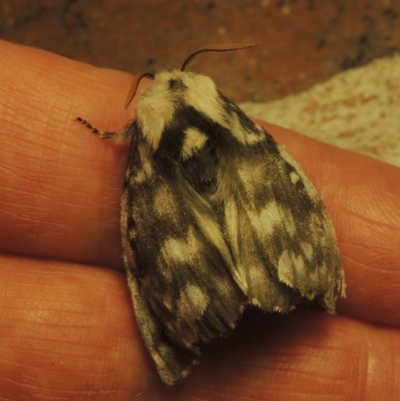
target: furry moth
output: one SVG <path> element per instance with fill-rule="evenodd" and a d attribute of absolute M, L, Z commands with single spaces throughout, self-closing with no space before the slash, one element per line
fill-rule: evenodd
<path fill-rule="evenodd" d="M 245 307 L 252 304 L 267 312 L 288 312 L 300 303 L 317 297 L 328 312 L 334 313 L 337 296 L 344 296 L 345 282 L 333 225 L 315 188 L 296 162 L 266 131 L 255 123 L 239 108 L 221 93 L 209 77 L 183 71 L 194 55 L 207 51 L 228 51 L 254 46 L 250 44 L 212 45 L 201 48 L 188 57 L 180 70 L 164 71 L 154 75 L 141 73 L 135 77 L 126 100 L 127 107 L 135 95 L 140 81 L 145 75 L 154 79 L 137 100 L 136 117 L 121 133 L 100 131 L 81 118 L 77 119 L 101 138 L 121 138 L 131 141 L 121 205 L 121 224 L 123 255 L 136 316 L 145 342 L 163 381 L 168 385 L 174 385 L 189 374 L 200 353 L 199 345 L 217 337 L 223 337 L 233 330 Z"/>

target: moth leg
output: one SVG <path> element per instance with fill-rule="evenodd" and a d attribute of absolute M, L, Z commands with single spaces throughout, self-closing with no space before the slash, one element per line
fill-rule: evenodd
<path fill-rule="evenodd" d="M 96 135 L 100 137 L 102 139 L 115 139 L 125 135 L 124 134 L 119 132 L 111 131 L 102 131 L 93 126 L 93 125 L 84 119 L 80 117 L 77 117 L 76 120 L 77 121 L 84 125 L 89 129 Z"/>

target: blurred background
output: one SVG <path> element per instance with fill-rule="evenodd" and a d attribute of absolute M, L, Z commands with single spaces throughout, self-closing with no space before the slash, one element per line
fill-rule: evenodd
<path fill-rule="evenodd" d="M 304 91 L 342 72 L 369 65 L 375 59 L 391 56 L 400 50 L 400 0 L 192 0 L 188 1 L 158 0 L 135 1 L 128 0 L 0 0 L 0 38 L 18 43 L 41 48 L 71 58 L 103 67 L 118 69 L 133 73 L 143 70 L 153 72 L 166 68 L 179 67 L 186 56 L 199 47 L 211 43 L 257 42 L 257 47 L 230 53 L 205 54 L 195 59 L 188 69 L 211 76 L 222 92 L 235 101 L 270 102 Z M 293 127 L 311 134 L 312 127 Z M 395 136 L 400 143 L 400 127 Z M 400 94 L 400 82 L 395 91 Z M 315 129 L 320 132 L 320 125 Z"/>
<path fill-rule="evenodd" d="M 162 0 L 35 0 L 0 0 L 0 38 L 48 50 L 70 58 L 109 68 L 114 68 L 133 73 L 140 70 L 154 72 L 164 68 L 178 67 L 189 53 L 201 46 L 212 43 L 258 42 L 258 48 L 227 54 L 208 54 L 196 59 L 189 69 L 211 76 L 229 97 L 237 101 L 251 100 L 264 101 L 275 99 L 303 90 L 336 74 L 341 71 L 367 63 L 375 58 L 390 54 L 400 49 L 400 0 L 194 0 L 184 1 Z"/>

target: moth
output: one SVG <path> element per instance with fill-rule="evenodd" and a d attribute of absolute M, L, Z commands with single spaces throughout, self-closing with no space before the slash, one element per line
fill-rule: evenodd
<path fill-rule="evenodd" d="M 209 77 L 184 71 L 189 61 L 197 54 L 209 51 L 228 51 L 250 47 L 254 44 L 234 44 L 204 46 L 187 57 L 180 70 L 164 71 L 154 75 L 142 73 L 135 76 L 126 101 L 126 108 L 135 96 L 140 80 L 147 76 L 153 80 L 144 90 L 137 101 L 135 120 L 129 123 L 121 133 L 100 131 L 82 118 L 77 119 L 101 138 L 131 140 L 130 149 L 121 204 L 121 230 L 124 261 L 136 316 L 143 338 L 163 381 L 168 385 L 174 385 L 188 375 L 198 360 L 201 344 L 232 332 L 246 306 L 253 305 L 267 312 L 290 312 L 297 304 L 318 298 L 327 312 L 334 313 L 337 296 L 344 296 L 345 288 L 344 274 L 334 229 L 324 205 L 315 188 L 297 163 L 270 135 L 220 92 Z"/>

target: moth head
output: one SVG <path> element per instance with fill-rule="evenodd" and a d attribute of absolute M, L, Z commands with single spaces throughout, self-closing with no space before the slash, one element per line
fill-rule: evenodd
<path fill-rule="evenodd" d="M 180 70 L 163 71 L 155 75 L 144 73 L 140 73 L 135 76 L 124 105 L 127 107 L 135 96 L 141 79 L 149 76 L 153 81 L 141 94 L 137 102 L 136 111 L 136 122 L 148 144 L 154 152 L 158 149 L 163 137 L 165 142 L 167 138 L 171 139 L 170 148 L 172 154 L 180 154 L 184 158 L 188 158 L 200 150 L 204 145 L 207 138 L 202 134 L 189 129 L 191 127 L 185 125 L 185 120 L 180 112 L 184 109 L 194 109 L 214 121 L 220 121 L 223 110 L 217 89 L 212 79 L 207 76 L 183 71 L 196 54 L 208 51 L 229 51 L 254 46 L 254 44 L 235 44 L 231 45 L 210 45 L 199 49 L 190 55 L 184 62 Z M 178 135 L 163 136 L 167 132 L 174 132 Z M 182 135 L 184 143 L 181 145 Z"/>
<path fill-rule="evenodd" d="M 244 43 L 240 44 L 211 44 L 200 48 L 189 55 L 183 63 L 179 71 L 184 71 L 187 66 L 194 57 L 199 54 L 205 52 L 220 52 L 237 50 L 252 47 L 258 45 L 255 43 Z M 134 76 L 133 80 L 125 101 L 125 108 L 127 108 L 132 101 L 136 94 L 139 85 L 141 80 L 146 77 L 154 80 L 155 77 L 154 74 L 144 72 L 140 72 Z"/>

